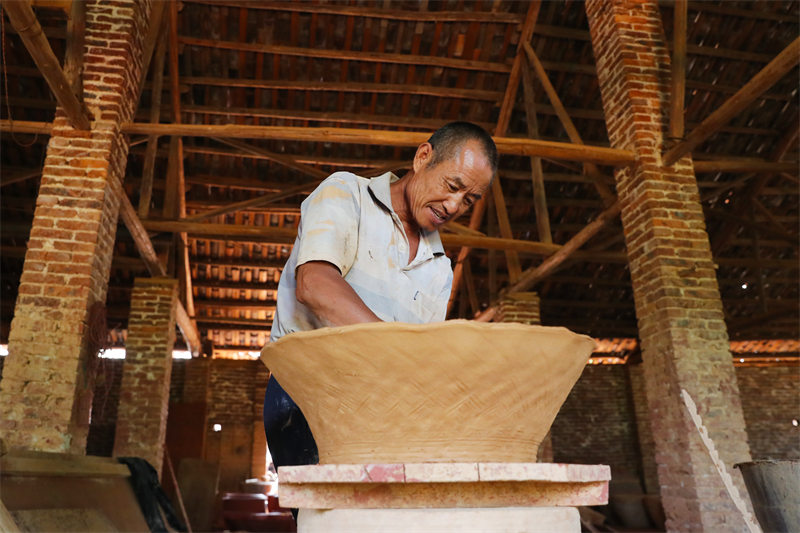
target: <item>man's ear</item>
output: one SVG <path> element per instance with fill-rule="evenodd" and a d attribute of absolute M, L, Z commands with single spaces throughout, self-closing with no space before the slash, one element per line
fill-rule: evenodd
<path fill-rule="evenodd" d="M 426 142 L 418 146 L 413 162 L 413 170 L 416 172 L 420 171 L 425 165 L 429 163 L 432 158 L 433 154 L 433 148 L 431 144 Z"/>

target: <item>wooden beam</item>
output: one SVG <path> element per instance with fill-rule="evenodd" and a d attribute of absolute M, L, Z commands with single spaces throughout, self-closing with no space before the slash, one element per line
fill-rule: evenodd
<path fill-rule="evenodd" d="M 274 153 L 274 152 L 239 141 L 223 138 L 211 137 L 215 141 L 235 148 L 244 152 L 260 156 L 276 162 L 284 166 L 319 179 L 323 179 L 328 176 L 328 173 L 314 167 L 297 162 L 293 157 L 286 155 Z M 239 124 L 238 127 L 246 127 Z"/>
<path fill-rule="evenodd" d="M 230 139 L 269 139 L 317 142 L 336 142 L 357 144 L 416 147 L 427 140 L 429 134 L 425 132 L 404 132 L 380 130 L 341 128 L 313 128 L 269 126 L 127 123 L 122 126 L 123 132 L 132 135 L 171 135 L 208 137 L 231 146 L 236 144 Z M 499 153 L 504 154 L 591 162 L 612 166 L 627 166 L 635 161 L 633 151 L 602 147 L 510 137 L 494 137 Z M 7 119 L 0 119 L 0 130 L 34 134 L 50 134 L 52 122 L 14 121 L 11 125 Z M 262 155 L 269 152 L 260 148 L 248 147 L 249 152 Z M 192 148 L 192 151 L 203 152 L 202 148 Z M 277 161 L 280 156 L 275 154 L 271 158 Z"/>
<path fill-rule="evenodd" d="M 294 120 L 348 124 L 363 124 L 387 126 L 397 128 L 401 126 L 419 130 L 424 129 L 432 132 L 442 126 L 443 122 L 438 118 L 427 118 L 410 116 L 382 115 L 375 115 L 367 113 L 329 112 L 312 111 L 301 109 L 287 109 L 236 107 L 189 105 L 184 105 L 182 108 L 185 113 L 193 113 L 214 115 L 271 118 L 283 120 Z M 487 129 L 491 127 L 489 123 L 483 122 L 473 122 Z M 185 84 L 185 77 L 180 81 Z M 454 97 L 451 93 L 447 97 Z"/>
<path fill-rule="evenodd" d="M 685 140 L 676 145 L 664 154 L 664 165 L 668 166 L 673 164 L 684 155 L 690 152 L 745 108 L 792 69 L 800 59 L 800 37 L 798 37 L 736 93 L 732 96 L 690 133 Z"/>
<path fill-rule="evenodd" d="M 0 174 L 0 188 L 5 186 L 24 181 L 41 176 L 42 172 L 42 168 L 36 169 L 27 169 L 15 171 L 14 172 L 7 168 Z"/>
<path fill-rule="evenodd" d="M 86 108 L 73 92 L 71 82 L 62 69 L 38 21 L 28 0 L 4 1 L 2 6 L 5 10 L 12 25 L 19 35 L 50 88 L 73 127 L 80 130 L 90 130 L 90 124 Z"/>
<path fill-rule="evenodd" d="M 65 76 L 69 82 L 71 90 L 78 100 L 82 101 L 83 87 L 82 81 L 85 38 L 86 14 L 86 4 L 85 0 L 75 0 L 71 2 L 67 24 L 67 32 L 66 47 L 64 65 L 64 72 Z"/>
<path fill-rule="evenodd" d="M 530 157 L 533 200 L 539 241 L 552 244 L 552 236 L 544 182 L 545 181 L 540 157 Z M 528 138 L 539 139 L 535 100 L 533 90 L 533 81 L 528 62 L 523 62 L 523 74 L 524 104 L 525 108 Z"/>
<path fill-rule="evenodd" d="M 527 56 L 529 65 L 533 68 L 568 136 L 571 142 L 578 145 L 584 145 L 583 141 L 561 101 L 556 90 L 550 81 L 542 64 L 532 47 L 528 42 L 523 42 L 522 45 Z M 584 164 L 584 172 L 592 178 L 598 193 L 607 205 L 611 204 L 615 201 L 616 197 L 603 180 L 600 172 L 596 165 L 588 162 Z"/>
<path fill-rule="evenodd" d="M 197 222 L 221 215 L 230 213 L 249 208 L 258 207 L 300 194 L 308 194 L 319 185 L 320 181 L 310 183 L 305 183 L 288 188 L 276 193 L 264 195 L 246 200 L 229 204 L 194 215 L 183 218 L 186 221 Z"/>
<path fill-rule="evenodd" d="M 138 214 L 140 218 L 148 218 L 153 186 L 155 165 L 158 146 L 158 136 L 148 134 L 143 166 L 142 180 L 140 186 Z M 151 104 L 149 116 L 150 123 L 158 123 L 160 119 L 162 89 L 164 76 L 164 66 L 168 40 L 163 30 L 155 52 L 155 61 L 153 65 L 153 85 L 154 89 L 151 94 Z M 166 19 L 164 19 L 161 30 L 165 29 Z"/>
<path fill-rule="evenodd" d="M 148 270 L 152 276 L 166 276 L 166 269 L 159 259 L 146 230 L 138 216 L 134 207 L 126 195 L 121 193 L 120 209 L 119 215 L 133 239 L 137 249 Z M 178 302 L 176 313 L 176 321 L 181 331 L 188 348 L 195 356 L 202 352 L 202 341 L 196 326 L 187 313 L 182 303 Z"/>
<path fill-rule="evenodd" d="M 150 134 L 197 137 L 212 137 L 218 139 L 262 139 L 373 145 L 416 147 L 427 140 L 430 135 L 426 132 L 412 132 L 343 128 L 264 126 L 232 124 L 216 125 L 194 124 L 163 124 L 127 123 L 122 126 L 122 131 L 127 134 L 146 135 Z M 548 158 L 588 162 L 614 166 L 632 164 L 635 158 L 632 151 L 619 149 L 512 137 L 495 136 L 494 140 L 500 153 L 524 156 L 538 156 Z"/>
<path fill-rule="evenodd" d="M 744 216 L 748 209 L 750 200 L 757 197 L 772 176 L 771 174 L 761 174 L 757 180 L 748 185 L 746 189 L 735 201 L 733 214 L 738 220 L 726 222 L 712 240 L 712 253 L 717 256 L 727 245 L 739 224 L 746 220 Z M 793 125 L 775 147 L 769 158 L 774 161 L 780 161 L 791 148 L 796 146 L 798 137 L 800 133 L 800 118 L 795 117 Z"/>
<path fill-rule="evenodd" d="M 518 43 L 515 57 L 500 108 L 496 127 L 494 131 L 496 146 L 498 137 L 506 134 L 516 99 L 521 74 L 522 58 L 521 42 L 526 42 L 531 39 L 538 17 L 541 6 L 541 0 L 535 0 L 529 4 L 525 19 L 520 34 L 520 43 Z M 452 288 L 447 310 L 449 314 L 459 289 L 462 278 L 463 265 L 467 258 L 470 251 L 469 247 L 463 247 L 458 253 L 454 270 Z M 473 230 L 477 230 L 481 225 L 486 207 L 486 198 L 484 197 L 474 205 L 470 218 L 469 227 Z M 498 152 L 503 153 L 501 149 L 498 144 Z"/>
<path fill-rule="evenodd" d="M 504 63 L 481 61 L 435 56 L 403 54 L 399 53 L 386 53 L 367 51 L 356 51 L 340 49 L 312 48 L 231 41 L 212 40 L 186 36 L 179 36 L 179 42 L 185 45 L 227 50 L 243 51 L 280 56 L 289 56 L 310 57 L 316 59 L 346 60 L 370 62 L 385 64 L 399 64 L 502 73 L 509 73 L 511 68 Z"/>
<path fill-rule="evenodd" d="M 688 11 L 688 0 L 676 0 L 673 15 L 673 41 L 671 90 L 669 124 L 669 136 L 673 139 L 682 139 L 684 132 L 684 110 L 686 66 L 687 25 Z"/>
<path fill-rule="evenodd" d="M 717 173 L 721 172 L 730 173 L 798 173 L 800 170 L 800 162 L 796 161 L 769 161 L 761 159 L 751 159 L 746 159 L 696 160 L 693 162 L 695 173 Z"/>
<path fill-rule="evenodd" d="M 571 256 L 574 256 L 578 249 L 609 222 L 618 216 L 621 210 L 621 202 L 617 201 L 610 207 L 605 210 L 593 221 L 535 268 L 531 268 L 525 271 L 519 280 L 508 287 L 507 292 L 517 292 L 529 290 L 534 285 L 556 269 L 562 263 Z M 490 321 L 496 313 L 496 307 L 490 307 L 475 320 Z"/>
<path fill-rule="evenodd" d="M 425 85 L 415 85 L 384 83 L 356 82 L 344 82 L 282 79 L 278 80 L 268 80 L 240 78 L 236 79 L 217 77 L 182 77 L 182 83 L 189 85 L 206 85 L 226 87 L 312 91 L 400 94 L 421 95 L 498 102 L 503 96 L 503 92 L 477 89 L 466 89 Z"/>
<path fill-rule="evenodd" d="M 430 22 L 484 22 L 514 24 L 522 23 L 522 18 L 519 14 L 495 11 L 430 11 L 426 9 L 422 9 L 415 11 L 394 9 L 374 8 L 363 5 L 340 5 L 327 3 L 321 4 L 306 2 L 254 2 L 250 0 L 186 0 L 191 3 L 228 7 L 244 7 L 251 9 L 323 14 L 354 17 L 372 18 L 392 20 Z"/>

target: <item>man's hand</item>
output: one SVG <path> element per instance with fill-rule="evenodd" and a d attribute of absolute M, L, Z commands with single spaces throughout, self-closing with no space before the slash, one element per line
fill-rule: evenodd
<path fill-rule="evenodd" d="M 296 297 L 297 301 L 308 307 L 325 326 L 340 326 L 358 323 L 382 321 L 364 303 L 354 290 L 344 279 L 336 266 L 325 261 L 311 261 L 299 266 L 296 271 Z"/>

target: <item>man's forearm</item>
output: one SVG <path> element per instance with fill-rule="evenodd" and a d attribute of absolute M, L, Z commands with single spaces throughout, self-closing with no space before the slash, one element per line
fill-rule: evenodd
<path fill-rule="evenodd" d="M 312 261 L 297 267 L 296 278 L 297 282 L 296 293 L 297 300 L 309 308 L 325 326 L 340 326 L 358 323 L 381 321 L 376 314 L 370 310 L 353 289 L 343 278 L 337 268 L 328 262 L 320 261 Z"/>

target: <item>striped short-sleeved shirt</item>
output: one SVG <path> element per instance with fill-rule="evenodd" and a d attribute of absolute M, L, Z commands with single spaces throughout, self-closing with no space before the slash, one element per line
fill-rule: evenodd
<path fill-rule="evenodd" d="M 417 255 L 409 264 L 409 244 L 402 223 L 391 206 L 390 183 L 399 179 L 391 172 L 369 180 L 347 172 L 338 172 L 325 179 L 301 205 L 301 217 L 295 244 L 279 281 L 276 312 L 271 332 L 273 341 L 289 333 L 316 329 L 324 326 L 307 307 L 297 301 L 295 294 L 296 284 L 295 271 L 298 266 L 310 261 L 326 261 L 336 266 L 361 299 L 381 320 L 411 323 L 426 323 L 444 320 L 453 277 L 450 261 L 445 254 L 438 232 L 421 232 Z"/>

